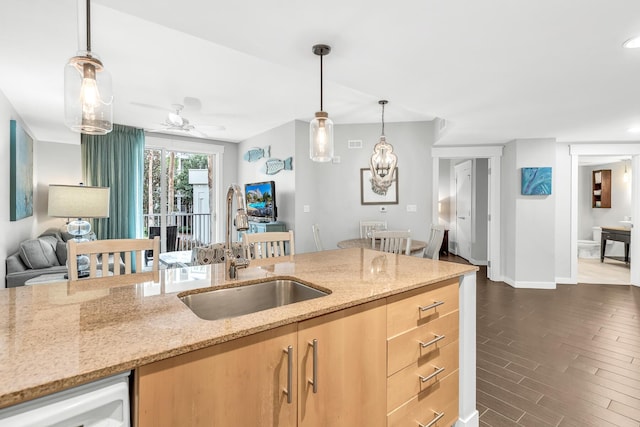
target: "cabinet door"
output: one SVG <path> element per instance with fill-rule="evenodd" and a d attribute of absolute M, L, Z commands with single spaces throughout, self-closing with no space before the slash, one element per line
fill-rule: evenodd
<path fill-rule="evenodd" d="M 298 332 L 298 425 L 312 427 L 330 426 L 334 427 L 373 426 L 386 426 L 386 308 L 385 301 L 381 300 L 300 322 Z M 315 359 L 317 373 L 314 377 L 314 339 L 316 344 Z M 314 381 L 317 387 L 316 392 L 310 381 Z"/>
<path fill-rule="evenodd" d="M 136 370 L 136 385 L 138 426 L 169 426 L 296 426 L 296 358 L 292 358 L 292 402 L 288 404 L 285 392 L 288 386 L 288 354 L 284 352 L 289 346 L 296 347 L 296 325 L 292 324 L 143 366 Z"/>

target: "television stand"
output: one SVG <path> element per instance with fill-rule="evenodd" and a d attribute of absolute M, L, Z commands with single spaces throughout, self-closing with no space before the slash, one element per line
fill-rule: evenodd
<path fill-rule="evenodd" d="M 285 223 L 280 221 L 268 222 L 263 222 L 249 221 L 249 228 L 246 233 L 278 232 L 282 232 L 287 231 Z"/>

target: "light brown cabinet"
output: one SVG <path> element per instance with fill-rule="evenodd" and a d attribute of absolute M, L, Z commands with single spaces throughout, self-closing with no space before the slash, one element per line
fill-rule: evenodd
<path fill-rule="evenodd" d="M 386 307 L 383 299 L 291 325 L 285 326 L 143 366 L 136 371 L 135 386 L 137 399 L 136 412 L 139 427 L 188 425 L 195 426 L 350 426 L 359 425 L 384 426 L 385 421 Z M 289 371 L 289 353 L 293 358 Z M 310 380 L 316 384 L 315 392 Z M 290 403 L 288 397 L 289 387 L 291 394 Z"/>
<path fill-rule="evenodd" d="M 611 170 L 594 170 L 592 173 L 592 208 L 611 208 Z"/>
<path fill-rule="evenodd" d="M 415 425 L 415 419 L 433 427 L 450 426 L 458 417 L 458 278 L 440 283 L 238 339 L 140 367 L 136 371 L 134 386 L 135 393 L 134 418 L 138 427 L 187 425 L 192 426 L 274 426 L 331 427 Z"/>

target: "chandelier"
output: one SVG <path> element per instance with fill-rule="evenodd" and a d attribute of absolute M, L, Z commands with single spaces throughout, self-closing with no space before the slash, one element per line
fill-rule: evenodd
<path fill-rule="evenodd" d="M 386 141 L 386 137 L 384 133 L 384 111 L 385 105 L 389 102 L 386 100 L 381 100 L 378 102 L 382 107 L 382 131 L 379 141 L 375 146 L 370 161 L 371 179 L 372 191 L 377 194 L 382 195 L 386 195 L 387 191 L 395 180 L 397 161 L 397 157 L 393 150 L 393 146 Z"/>

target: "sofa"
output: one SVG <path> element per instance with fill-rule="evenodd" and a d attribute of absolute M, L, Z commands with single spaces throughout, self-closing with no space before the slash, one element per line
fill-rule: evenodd
<path fill-rule="evenodd" d="M 63 233 L 58 229 L 50 228 L 36 238 L 21 242 L 17 252 L 7 257 L 6 262 L 6 287 L 15 287 L 24 285 L 27 280 L 44 274 L 59 273 L 66 273 L 67 250 L 66 241 L 73 236 L 67 233 Z"/>

